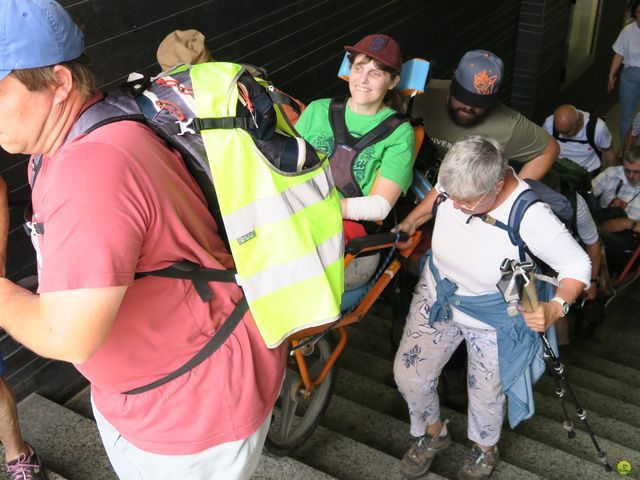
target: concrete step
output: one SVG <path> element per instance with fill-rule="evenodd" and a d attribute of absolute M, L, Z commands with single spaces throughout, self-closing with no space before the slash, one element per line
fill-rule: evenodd
<path fill-rule="evenodd" d="M 361 479 L 374 480 L 388 480 L 392 478 L 399 478 L 399 460 L 393 456 L 340 434 L 330 429 L 320 426 L 306 443 L 292 454 L 297 460 L 324 472 L 336 478 L 347 480 L 357 480 Z M 430 472 L 423 479 L 428 480 L 445 480 L 442 476 Z"/>
<path fill-rule="evenodd" d="M 117 480 L 116 476 L 112 469 L 102 445 L 95 422 L 67 409 L 36 394 L 32 394 L 18 404 L 18 409 L 23 435 L 32 443 L 46 463 L 47 467 L 72 480 Z"/>
<path fill-rule="evenodd" d="M 626 422 L 615 420 L 608 416 L 589 411 L 588 419 L 597 435 L 613 441 L 613 447 L 603 447 L 613 458 L 627 454 L 632 454 L 624 446 L 631 446 L 640 445 L 640 428 L 630 425 Z M 394 388 L 393 376 L 390 361 L 381 358 L 352 348 L 345 350 L 342 358 L 342 367 Z M 532 422 L 537 425 L 539 416 L 546 417 L 540 420 L 541 435 L 531 437 L 541 441 L 548 430 L 562 432 L 562 423 L 564 419 L 559 401 L 552 391 L 550 397 L 536 392 L 536 415 L 526 423 Z M 588 446 L 584 448 L 576 445 L 575 449 L 570 449 L 572 454 L 588 459 L 593 459 L 593 446 Z M 582 424 L 575 415 L 575 409 L 573 405 L 569 405 L 570 418 L 578 429 L 584 429 Z M 550 445 L 554 445 L 557 438 L 566 438 L 566 436 L 554 434 L 554 440 Z M 527 432 L 533 431 L 527 428 Z M 580 453 L 586 451 L 586 455 Z M 589 440 L 587 445 L 591 445 Z"/>
<path fill-rule="evenodd" d="M 593 342 L 596 342 L 603 346 L 608 350 L 627 351 L 630 353 L 630 359 L 634 360 L 638 360 L 639 356 L 637 346 L 640 339 L 640 332 L 631 331 L 625 328 L 615 328 L 611 326 L 602 326 L 601 328 L 597 328 L 593 337 Z M 629 319 L 629 323 L 631 323 L 632 316 Z"/>
<path fill-rule="evenodd" d="M 277 457 L 267 453 L 263 453 L 255 473 L 251 478 L 254 480 L 280 480 L 284 479 L 291 480 L 331 480 L 336 478 L 313 468 L 293 458 L 287 457 Z"/>
<path fill-rule="evenodd" d="M 410 445 L 409 424 L 404 421 L 358 404 L 338 395 L 334 395 L 322 422 L 327 428 L 341 433 L 358 442 L 364 443 L 378 450 L 384 451 L 400 460 Z M 457 472 L 471 449 L 454 441 L 448 449 L 437 455 L 429 471 L 447 478 L 456 478 Z M 501 462 L 491 478 L 497 480 L 540 480 L 544 478 L 519 468 L 506 462 Z M 393 478 L 398 474 L 399 464 L 398 460 L 394 470 L 387 473 L 389 478 Z"/>
<path fill-rule="evenodd" d="M 575 350 L 608 360 L 636 370 L 640 370 L 640 354 L 638 353 L 637 344 L 630 348 L 625 346 L 621 346 L 614 343 L 603 342 L 594 340 L 583 340 L 575 343 L 572 347 Z"/>
<path fill-rule="evenodd" d="M 606 478 L 603 468 L 588 460 L 583 459 L 515 433 L 507 428 L 502 431 L 502 439 L 499 445 L 501 449 L 503 459 L 507 462 L 549 479 L 586 478 L 595 479 Z M 382 413 L 406 421 L 408 416 L 405 402 L 396 389 L 370 380 L 363 376 L 344 368 L 339 372 L 336 389 L 336 393 L 352 401 L 363 405 Z M 466 415 L 450 409 L 441 408 L 443 417 L 451 419 L 450 430 L 454 438 L 470 446 L 466 438 Z"/>
<path fill-rule="evenodd" d="M 594 355 L 587 351 L 576 349 L 572 349 L 567 362 L 569 365 L 569 372 L 573 378 L 572 369 L 574 366 L 579 367 L 589 372 L 593 372 L 619 381 L 626 385 L 636 388 L 640 388 L 640 370 L 635 369 L 615 362 L 611 360 Z"/>

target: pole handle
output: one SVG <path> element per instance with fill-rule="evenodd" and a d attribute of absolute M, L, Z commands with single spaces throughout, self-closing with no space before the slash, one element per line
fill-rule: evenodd
<path fill-rule="evenodd" d="M 522 305 L 526 311 L 532 311 L 537 310 L 539 306 L 539 302 L 537 292 L 535 287 L 534 272 L 530 272 L 528 275 L 529 280 L 524 286 L 524 294 L 522 297 Z"/>

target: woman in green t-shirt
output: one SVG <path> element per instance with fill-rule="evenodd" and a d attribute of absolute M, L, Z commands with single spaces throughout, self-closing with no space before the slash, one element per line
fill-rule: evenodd
<path fill-rule="evenodd" d="M 348 80 L 350 95 L 347 99 L 324 99 L 313 102 L 306 108 L 296 124 L 297 131 L 318 150 L 330 154 L 330 167 L 337 187 L 342 196 L 342 214 L 345 221 L 345 240 L 365 235 L 362 225 L 349 221 L 367 220 L 374 221 L 384 220 L 401 195 L 409 188 L 412 178 L 414 151 L 414 133 L 406 117 L 397 115 L 396 111 L 388 105 L 395 96 L 399 101 L 399 95 L 395 89 L 398 84 L 402 67 L 402 57 L 398 43 L 386 35 L 369 35 L 354 45 L 345 47 L 351 66 Z M 378 263 L 379 254 L 355 259 L 345 271 L 345 290 L 355 289 L 365 284 L 374 273 Z M 373 137 L 374 142 L 361 143 L 375 131 L 381 135 Z M 380 128 L 387 129 L 381 133 Z"/>
<path fill-rule="evenodd" d="M 414 139 L 412 127 L 406 119 L 391 117 L 397 112 L 388 105 L 394 96 L 400 98 L 395 88 L 399 82 L 402 65 L 402 57 L 398 43 L 388 35 L 368 35 L 353 46 L 346 46 L 345 50 L 350 53 L 349 96 L 346 101 L 342 99 L 331 99 L 323 99 L 312 102 L 305 110 L 296 124 L 297 131 L 317 149 L 331 155 L 331 170 L 342 197 L 342 218 L 354 220 L 384 220 L 402 193 L 406 192 L 411 183 L 414 152 Z M 354 159 L 336 159 L 350 148 L 340 141 L 339 124 L 346 128 L 347 145 L 352 145 L 385 121 L 389 124 L 390 131 L 385 132 L 386 136 L 360 151 Z M 334 121 L 330 122 L 330 111 L 334 116 Z"/>

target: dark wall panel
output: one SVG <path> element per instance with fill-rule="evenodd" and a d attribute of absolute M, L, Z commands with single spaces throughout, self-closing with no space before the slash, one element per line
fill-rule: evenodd
<path fill-rule="evenodd" d="M 567 84 L 563 82 L 564 70 L 566 62 L 565 53 L 570 18 L 571 0 L 523 0 L 520 18 L 517 48 L 517 59 L 513 76 L 514 82 L 511 98 L 511 105 L 539 123 L 561 103 L 571 103 L 583 109 L 605 112 L 618 100 L 615 95 L 606 93 L 608 70 L 612 55 L 611 47 L 622 25 L 624 10 L 626 4 L 625 0 L 603 0 L 601 14 L 595 38 L 593 60 L 592 64 L 576 79 Z"/>

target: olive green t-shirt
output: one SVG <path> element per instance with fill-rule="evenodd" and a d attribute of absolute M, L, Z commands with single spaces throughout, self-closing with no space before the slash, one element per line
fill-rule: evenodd
<path fill-rule="evenodd" d="M 398 184 L 405 194 L 411 183 L 413 170 L 413 161 L 415 145 L 413 130 L 409 123 L 405 122 L 398 127 L 387 137 L 363 150 L 356 159 L 353 166 L 354 177 L 364 195 L 368 195 L 379 172 L 380 176 Z M 334 147 L 334 139 L 329 120 L 329 107 L 331 99 L 322 99 L 310 103 L 305 109 L 295 125 L 296 131 L 316 149 L 330 155 Z M 345 114 L 346 126 L 352 136 L 359 138 L 377 126 L 385 119 L 394 113 L 393 109 L 386 107 L 372 115 L 364 115 L 353 113 L 347 105 Z"/>
<path fill-rule="evenodd" d="M 453 122 L 447 110 L 446 98 L 450 88 L 450 81 L 444 80 L 431 80 L 425 92 L 415 98 L 413 112 L 415 117 L 423 117 L 425 130 L 437 152 L 436 157 L 441 161 L 453 144 L 458 140 L 468 135 L 481 134 L 494 138 L 502 145 L 509 161 L 519 164 L 525 163 L 540 155 L 546 147 L 550 137 L 548 133 L 541 127 L 529 120 L 521 114 L 499 102 L 494 105 L 480 123 L 469 127 L 460 126 Z"/>

